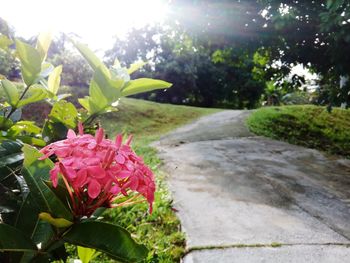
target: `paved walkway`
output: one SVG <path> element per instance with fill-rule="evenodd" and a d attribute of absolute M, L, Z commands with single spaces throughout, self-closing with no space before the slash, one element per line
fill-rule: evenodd
<path fill-rule="evenodd" d="M 245 118 L 249 115 L 249 111 L 223 111 L 203 118 L 191 124 L 178 129 L 155 144 L 165 164 L 164 168 L 170 175 L 168 180 L 183 229 L 187 236 L 187 254 L 184 259 L 185 263 L 213 262 L 217 263 L 238 262 L 350 262 L 350 160 L 327 156 L 320 152 L 256 136 L 250 133 L 244 125 Z"/>

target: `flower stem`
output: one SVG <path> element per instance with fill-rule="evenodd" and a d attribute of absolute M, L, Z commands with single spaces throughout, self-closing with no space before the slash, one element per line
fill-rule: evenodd
<path fill-rule="evenodd" d="M 73 206 L 73 210 L 74 212 L 78 210 L 77 209 L 74 197 L 69 185 L 64 175 L 62 175 L 62 178 L 64 182 L 68 192 Z"/>

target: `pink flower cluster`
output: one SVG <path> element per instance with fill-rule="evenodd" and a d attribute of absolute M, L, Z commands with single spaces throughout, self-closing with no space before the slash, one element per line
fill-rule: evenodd
<path fill-rule="evenodd" d="M 67 139 L 53 143 L 40 150 L 44 154 L 41 159 L 47 158 L 55 154 L 58 160 L 55 164 L 54 168 L 50 171 L 50 177 L 54 187 L 57 187 L 60 173 L 71 196 L 72 208 L 76 216 L 90 216 L 98 207 L 113 207 L 113 203 L 118 195 L 122 194 L 127 197 L 129 191 L 135 191 L 144 196 L 150 205 L 150 212 L 152 212 L 152 204 L 154 200 L 155 185 L 153 172 L 143 163 L 143 159 L 136 155 L 130 147 L 131 137 L 127 140 L 125 144 L 122 143 L 122 135 L 117 135 L 115 142 L 104 138 L 104 132 L 102 128 L 97 130 L 95 137 L 89 134 L 84 134 L 82 125 L 79 123 L 79 133 L 77 136 L 73 130 L 68 130 Z"/>

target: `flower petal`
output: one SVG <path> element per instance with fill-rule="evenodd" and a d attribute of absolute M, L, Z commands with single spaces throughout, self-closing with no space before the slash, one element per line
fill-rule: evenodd
<path fill-rule="evenodd" d="M 88 194 L 90 198 L 94 199 L 99 195 L 101 191 L 101 187 L 99 183 L 95 179 L 91 179 L 88 186 Z"/>
<path fill-rule="evenodd" d="M 76 188 L 83 187 L 87 182 L 87 169 L 82 169 L 77 172 L 76 180 L 75 178 L 74 183 L 74 187 Z"/>
<path fill-rule="evenodd" d="M 88 145 L 88 149 L 93 150 L 91 149 L 95 149 L 97 144 L 96 141 L 91 141 Z"/>
<path fill-rule="evenodd" d="M 111 193 L 114 195 L 118 195 L 121 191 L 121 188 L 117 185 L 115 185 L 111 187 L 110 192 Z"/>
<path fill-rule="evenodd" d="M 120 134 L 119 133 L 116 137 L 115 141 L 115 145 L 117 148 L 121 148 L 120 147 L 122 143 L 122 135 Z"/>
<path fill-rule="evenodd" d="M 89 175 L 90 176 L 97 178 L 104 178 L 106 176 L 106 172 L 105 171 L 102 167 L 98 166 L 90 166 L 86 169 L 88 169 Z"/>
<path fill-rule="evenodd" d="M 130 145 L 133 138 L 133 135 L 130 135 L 127 140 L 125 144 L 129 146 Z"/>
<path fill-rule="evenodd" d="M 100 159 L 95 157 L 88 157 L 90 158 L 85 158 L 84 160 L 84 164 L 88 165 L 89 166 L 94 165 L 98 165 L 100 163 Z"/>
<path fill-rule="evenodd" d="M 101 143 L 102 139 L 103 141 L 104 135 L 104 130 L 101 128 L 99 128 L 96 133 L 95 136 L 97 144 Z"/>
<path fill-rule="evenodd" d="M 54 150 L 54 154 L 55 153 L 57 157 L 62 158 L 66 157 L 70 155 L 72 151 L 72 148 L 70 147 L 63 146 L 65 147 L 61 147 Z"/>
<path fill-rule="evenodd" d="M 124 164 L 125 160 L 125 158 L 122 154 L 118 153 L 116 156 L 116 158 L 115 158 L 117 163 L 122 164 Z"/>
<path fill-rule="evenodd" d="M 78 125 L 79 134 L 81 137 L 84 133 L 84 130 L 82 122 L 79 122 Z"/>
<path fill-rule="evenodd" d="M 58 174 L 60 170 L 58 165 L 56 163 L 54 167 L 54 168 L 50 170 L 50 178 L 52 182 L 54 187 L 56 188 L 58 184 Z"/>
<path fill-rule="evenodd" d="M 72 139 L 76 138 L 76 136 L 75 132 L 71 129 L 69 129 L 67 133 L 67 137 L 68 139 Z"/>
<path fill-rule="evenodd" d="M 119 172 L 117 172 L 119 173 L 115 176 L 120 179 L 124 179 L 130 176 L 132 173 L 131 171 L 123 170 Z"/>
<path fill-rule="evenodd" d="M 76 174 L 75 170 L 71 167 L 67 166 L 69 167 L 65 167 L 66 169 L 65 168 L 66 173 L 65 175 L 67 176 L 69 180 L 71 180 L 75 178 L 76 178 Z"/>

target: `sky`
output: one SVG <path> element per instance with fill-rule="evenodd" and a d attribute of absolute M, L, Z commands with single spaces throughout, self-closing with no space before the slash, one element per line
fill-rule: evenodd
<path fill-rule="evenodd" d="M 43 31 L 51 30 L 54 32 L 63 32 L 68 33 L 72 32 L 79 35 L 82 41 L 87 44 L 92 48 L 98 50 L 104 50 L 112 47 L 114 36 L 123 37 L 130 28 L 135 27 L 140 27 L 150 23 L 161 22 L 166 16 L 168 11 L 167 6 L 162 0 L 62 0 L 3 0 L 1 2 L 0 17 L 6 20 L 10 26 L 15 27 L 16 35 L 28 38 L 36 35 Z"/>

